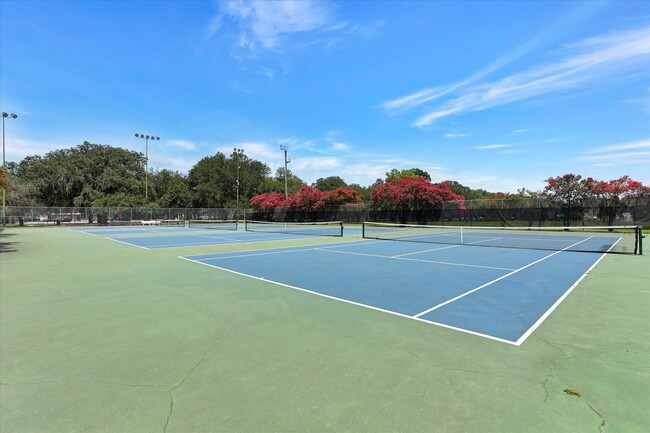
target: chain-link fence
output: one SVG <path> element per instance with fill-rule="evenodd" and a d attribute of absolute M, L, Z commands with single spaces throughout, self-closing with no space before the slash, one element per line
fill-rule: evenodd
<path fill-rule="evenodd" d="M 628 200 L 615 206 L 609 206 L 602 203 L 589 203 L 570 206 L 542 200 L 523 199 L 519 200 L 486 200 L 466 201 L 462 207 L 454 202 L 446 202 L 437 208 L 421 209 L 406 208 L 390 210 L 374 210 L 370 205 L 358 204 L 323 207 L 315 211 L 289 211 L 282 208 L 263 210 L 228 208 L 79 208 L 51 207 L 6 207 L 5 226 L 24 226 L 31 227 L 46 226 L 123 225 L 127 224 L 136 225 L 154 221 L 170 223 L 189 220 L 253 220 L 282 222 L 327 221 L 342 221 L 346 223 L 358 223 L 370 221 L 446 225 L 537 226 L 642 225 L 650 228 L 650 200 Z"/>
<path fill-rule="evenodd" d="M 191 219 L 244 219 L 244 209 L 206 208 L 199 209 L 185 208 L 96 208 L 82 207 L 71 208 L 61 207 L 6 207 L 6 215 L 4 219 L 5 226 L 24 226 L 28 227 L 51 226 L 120 225 L 131 224 L 135 225 L 153 221 L 161 222 L 184 221 Z"/>

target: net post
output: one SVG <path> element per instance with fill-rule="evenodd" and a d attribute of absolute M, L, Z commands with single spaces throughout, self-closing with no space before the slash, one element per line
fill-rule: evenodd
<path fill-rule="evenodd" d="M 637 245 L 638 243 L 637 254 L 639 255 L 643 255 L 643 243 L 642 239 L 644 238 L 643 231 L 643 227 L 641 226 L 637 226 L 636 229 L 636 235 L 638 240 Z"/>
<path fill-rule="evenodd" d="M 362 238 L 366 238 L 365 234 L 365 230 L 366 222 L 362 222 Z"/>
<path fill-rule="evenodd" d="M 342 220 L 340 223 L 340 237 L 343 237 L 344 233 L 344 226 Z"/>

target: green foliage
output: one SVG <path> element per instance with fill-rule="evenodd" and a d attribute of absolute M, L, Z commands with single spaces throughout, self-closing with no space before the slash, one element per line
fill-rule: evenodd
<path fill-rule="evenodd" d="M 63 149 L 50 152 L 43 157 L 35 156 L 25 158 L 16 168 L 16 174 L 19 178 L 30 182 L 36 187 L 37 193 L 36 200 L 48 206 L 91 206 L 94 199 L 101 196 L 122 193 L 126 195 L 135 195 L 142 191 L 142 181 L 144 177 L 144 158 L 142 154 L 114 147 L 83 142 L 83 144 L 71 149 Z"/>
<path fill-rule="evenodd" d="M 260 192 L 285 192 L 284 167 L 277 168 L 275 176 L 265 182 Z M 302 187 L 306 185 L 304 181 L 294 174 L 288 168 L 287 173 L 287 185 L 288 193 L 298 193 Z"/>
<path fill-rule="evenodd" d="M 335 190 L 338 188 L 344 188 L 348 186 L 343 179 L 338 176 L 329 176 L 329 177 L 317 179 L 312 185 L 314 187 L 319 190 L 323 192 Z"/>
<path fill-rule="evenodd" d="M 240 205 L 245 205 L 252 196 L 268 187 L 268 177 L 270 170 L 266 164 L 253 160 L 242 154 L 233 153 L 229 158 L 220 152 L 213 156 L 203 158 L 189 172 L 187 180 L 193 199 L 193 207 L 224 207 L 229 206 L 233 207 L 237 205 L 237 183 L 239 179 L 239 187 Z"/>
<path fill-rule="evenodd" d="M 483 189 L 477 189 L 475 190 L 463 185 L 456 181 L 447 181 L 449 188 L 456 194 L 461 195 L 467 200 L 477 200 L 491 198 L 492 195 L 493 194 Z"/>
<path fill-rule="evenodd" d="M 428 172 L 425 171 L 418 168 L 407 169 L 403 170 L 394 169 L 386 173 L 386 182 L 390 182 L 398 179 L 407 178 L 407 177 L 415 180 L 419 177 L 422 177 L 426 180 L 430 182 L 431 178 Z"/>
<path fill-rule="evenodd" d="M 361 198 L 362 202 L 367 203 L 370 201 L 370 197 L 371 191 L 373 187 L 364 187 L 358 184 L 350 184 L 349 187 L 357 192 Z M 377 186 L 379 185 L 374 185 Z"/>

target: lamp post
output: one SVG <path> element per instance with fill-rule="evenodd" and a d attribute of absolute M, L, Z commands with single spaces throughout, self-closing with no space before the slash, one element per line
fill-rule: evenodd
<path fill-rule="evenodd" d="M 13 113 L 9 114 L 5 112 L 2 112 L 2 174 L 3 178 L 2 195 L 2 225 L 4 225 L 6 221 L 6 189 L 7 185 L 5 183 L 7 180 L 6 168 L 5 147 L 5 118 L 10 118 L 15 119 L 19 116 Z"/>
<path fill-rule="evenodd" d="M 134 137 L 145 139 L 145 162 L 146 166 L 145 171 L 145 198 L 147 202 L 148 200 L 148 139 L 155 140 L 160 140 L 160 137 L 141 134 L 136 133 Z"/>
<path fill-rule="evenodd" d="M 280 149 L 284 151 L 284 168 L 285 168 L 284 172 L 285 188 L 285 200 L 289 199 L 288 198 L 288 191 L 287 170 L 288 172 L 287 165 L 291 162 L 288 158 L 288 147 L 284 145 L 280 145 Z"/>
<path fill-rule="evenodd" d="M 234 148 L 233 153 L 233 155 L 236 159 L 237 165 L 237 169 L 236 192 L 236 198 L 237 208 L 241 207 L 240 206 L 239 200 L 240 180 L 240 166 L 241 158 L 244 154 L 244 149 Z"/>

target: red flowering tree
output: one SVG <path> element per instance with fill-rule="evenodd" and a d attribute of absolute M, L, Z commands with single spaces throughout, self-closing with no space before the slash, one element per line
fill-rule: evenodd
<path fill-rule="evenodd" d="M 284 193 L 276 192 L 274 193 L 264 193 L 253 196 L 249 201 L 249 206 L 256 211 L 256 213 L 266 219 L 270 219 L 276 207 L 283 207 L 286 202 Z"/>
<path fill-rule="evenodd" d="M 351 188 L 347 187 L 339 187 L 339 188 L 323 193 L 322 201 L 326 205 L 330 205 L 332 206 L 346 204 L 357 204 L 362 202 L 359 192 Z"/>
<path fill-rule="evenodd" d="M 290 194 L 283 207 L 292 220 L 297 216 L 304 218 L 315 220 L 317 217 L 317 212 L 323 208 L 323 193 L 317 189 L 313 187 L 305 185 L 300 189 L 298 193 Z"/>
<path fill-rule="evenodd" d="M 374 210 L 393 211 L 401 223 L 405 223 L 410 219 L 414 219 L 424 225 L 428 216 L 432 215 L 432 211 L 441 209 L 443 201 L 455 201 L 458 207 L 464 210 L 463 201 L 463 196 L 455 194 L 446 183 L 433 184 L 421 176 L 416 179 L 410 177 L 404 177 L 380 184 L 372 190 L 370 199 Z"/>
<path fill-rule="evenodd" d="M 644 186 L 641 182 L 630 179 L 627 175 L 620 178 L 608 181 L 600 181 L 594 182 L 592 189 L 593 197 L 599 201 L 599 211 L 601 220 L 606 221 L 607 225 L 613 225 L 617 215 L 622 212 L 621 203 L 627 199 L 635 199 L 650 196 L 650 187 Z"/>
<path fill-rule="evenodd" d="M 561 213 L 551 216 L 552 219 L 562 219 L 565 226 L 569 226 L 572 220 L 579 220 L 583 217 L 585 201 L 590 198 L 596 181 L 591 178 L 584 178 L 580 175 L 570 174 L 546 179 L 547 184 L 545 188 L 546 195 L 551 199 L 556 201 L 560 207 Z"/>

